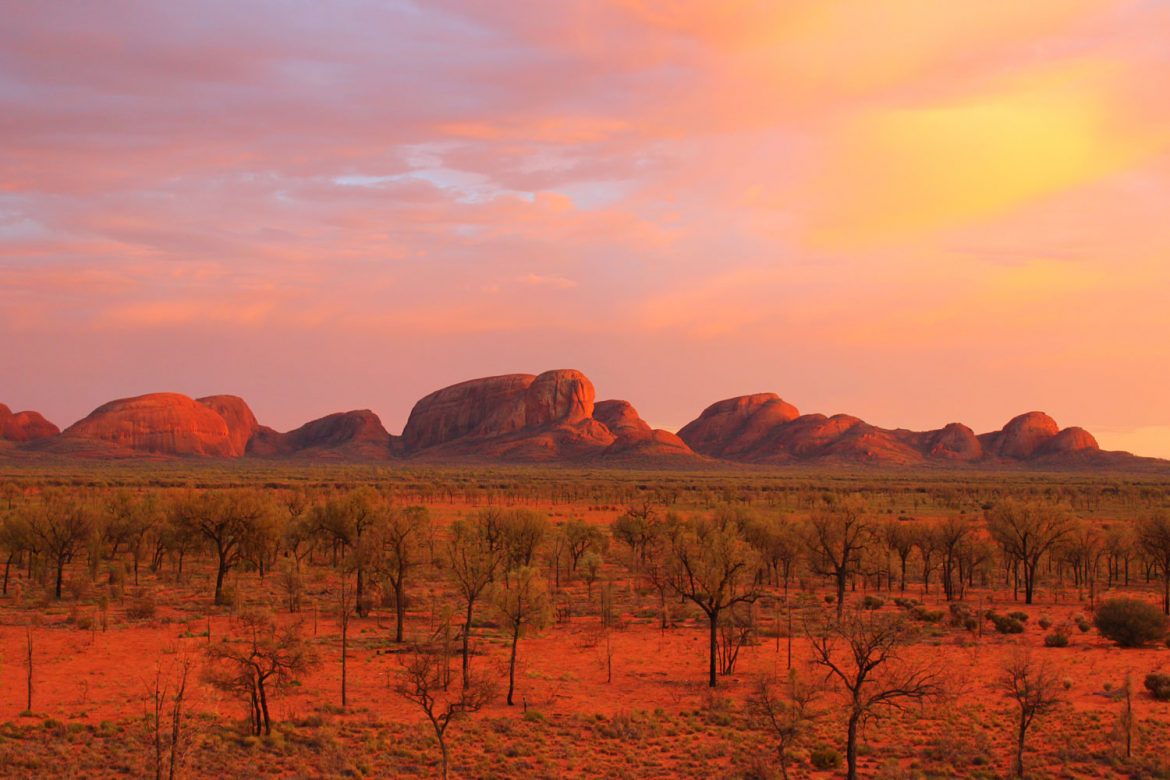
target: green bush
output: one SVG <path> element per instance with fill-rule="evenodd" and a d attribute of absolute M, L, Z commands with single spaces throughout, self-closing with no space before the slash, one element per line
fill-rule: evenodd
<path fill-rule="evenodd" d="M 884 606 L 885 600 L 879 597 L 871 595 L 866 595 L 863 600 L 862 605 L 865 610 L 876 610 Z"/>
<path fill-rule="evenodd" d="M 1154 699 L 1161 701 L 1170 701 L 1170 675 L 1158 673 L 1152 673 L 1147 675 L 1144 681 L 1145 688 L 1149 690 Z"/>
<path fill-rule="evenodd" d="M 810 754 L 810 760 L 814 768 L 821 771 L 835 770 L 842 764 L 842 757 L 838 751 L 829 747 L 821 746 L 812 750 Z"/>
<path fill-rule="evenodd" d="M 1022 623 L 1026 623 L 1028 621 L 1029 617 L 1027 613 L 1022 611 L 1015 611 L 1008 613 L 1008 617 L 1016 620 Z"/>
<path fill-rule="evenodd" d="M 893 601 L 896 606 L 903 609 L 910 609 L 916 606 L 920 603 L 915 599 L 900 597 L 896 597 Z"/>
<path fill-rule="evenodd" d="M 1010 615 L 1002 615 L 993 611 L 986 612 L 986 618 L 992 622 L 997 632 L 1003 634 L 1016 634 L 1023 633 L 1025 627 L 1023 622 Z"/>
<path fill-rule="evenodd" d="M 929 623 L 938 623 L 942 621 L 944 617 L 944 612 L 940 610 L 931 610 L 923 606 L 916 606 L 910 609 L 910 614 L 913 619 Z"/>
<path fill-rule="evenodd" d="M 1066 631 L 1058 630 L 1051 633 L 1045 636 L 1044 641 L 1045 647 L 1058 648 L 1068 647 L 1069 643 L 1069 637 Z"/>
<path fill-rule="evenodd" d="M 1105 601 L 1100 604 L 1094 616 L 1094 624 L 1102 636 L 1115 642 L 1122 647 L 1130 648 L 1139 646 L 1162 639 L 1167 633 L 1166 618 L 1158 607 L 1143 600 L 1131 598 L 1114 598 Z"/>

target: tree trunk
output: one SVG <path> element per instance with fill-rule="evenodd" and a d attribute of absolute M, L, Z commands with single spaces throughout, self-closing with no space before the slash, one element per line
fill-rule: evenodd
<path fill-rule="evenodd" d="M 513 704 L 514 684 L 518 642 L 520 630 L 520 625 L 518 621 L 514 623 L 509 666 L 509 684 L 507 696 L 507 704 L 512 707 Z"/>
<path fill-rule="evenodd" d="M 473 609 L 473 601 L 469 600 L 467 605 L 466 618 L 462 641 L 462 688 L 466 691 L 469 687 L 469 640 L 471 628 Z"/>
<path fill-rule="evenodd" d="M 1015 774 L 1019 778 L 1024 778 L 1024 753 L 1027 723 L 1025 716 L 1021 713 L 1018 731 Z"/>
<path fill-rule="evenodd" d="M 401 644 L 404 640 L 405 602 L 404 591 L 404 579 L 401 575 L 395 583 L 396 629 L 396 636 L 395 641 Z"/>
<path fill-rule="evenodd" d="M 837 603 L 836 608 L 838 623 L 843 618 L 844 602 L 846 588 L 847 570 L 843 568 L 836 575 L 837 583 L 836 581 Z"/>
<path fill-rule="evenodd" d="M 447 780 L 448 776 L 448 768 L 449 762 L 448 749 L 444 737 L 440 735 L 438 738 L 441 752 L 441 772 L 443 780 Z"/>
<path fill-rule="evenodd" d="M 58 555 L 56 562 L 56 573 L 55 596 L 58 601 L 62 599 L 62 586 L 63 578 L 64 558 Z"/>
<path fill-rule="evenodd" d="M 258 688 L 260 705 L 263 718 L 264 728 L 265 735 L 271 735 L 271 721 L 266 697 L 266 693 L 264 685 L 263 678 L 259 678 L 257 688 Z"/>
<path fill-rule="evenodd" d="M 717 648 L 717 627 L 718 611 L 708 611 L 709 623 L 709 687 L 714 689 L 717 685 L 717 670 L 716 666 Z"/>
<path fill-rule="evenodd" d="M 847 780 L 857 780 L 857 742 L 860 717 L 860 713 L 855 711 L 850 714 L 848 725 L 847 748 Z"/>
<path fill-rule="evenodd" d="M 217 605 L 223 605 L 223 584 L 226 573 L 226 562 L 221 554 L 218 562 L 214 603 Z M 180 554 L 180 571 L 181 573 L 182 557 Z"/>

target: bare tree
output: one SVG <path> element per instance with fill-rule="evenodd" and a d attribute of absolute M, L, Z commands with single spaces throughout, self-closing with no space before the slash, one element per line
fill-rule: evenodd
<path fill-rule="evenodd" d="M 807 543 L 810 549 L 812 568 L 819 574 L 833 577 L 836 591 L 836 607 L 838 620 L 843 616 L 845 594 L 849 575 L 860 563 L 861 555 L 870 539 L 869 524 L 862 514 L 861 504 L 854 501 L 844 501 L 835 507 L 813 513 L 809 520 Z"/>
<path fill-rule="evenodd" d="M 464 680 L 466 684 L 454 695 L 447 695 L 441 680 L 442 662 L 438 656 L 422 648 L 417 647 L 404 658 L 402 674 L 396 689 L 399 695 L 419 706 L 432 726 L 441 752 L 441 774 L 444 779 L 448 778 L 449 764 L 449 750 L 446 737 L 449 726 L 457 718 L 478 711 L 494 697 L 494 688 L 487 679 Z"/>
<path fill-rule="evenodd" d="M 813 708 L 823 689 L 817 685 L 811 685 L 799 678 L 797 671 L 792 669 L 783 683 L 775 683 L 766 677 L 760 677 L 749 706 L 756 722 L 769 732 L 775 742 L 782 778 L 788 780 L 790 751 L 798 746 L 810 732 L 816 720 L 824 713 Z"/>
<path fill-rule="evenodd" d="M 1025 776 L 1024 754 L 1027 734 L 1036 717 L 1049 712 L 1059 704 L 1061 688 L 1055 676 L 1046 664 L 1035 662 L 1027 652 L 1020 650 L 1010 657 L 1005 665 L 1001 686 L 1015 702 L 1019 711 L 1016 733 L 1015 775 L 1021 778 Z"/>
<path fill-rule="evenodd" d="M 170 780 L 175 780 L 178 772 L 180 757 L 182 753 L 183 711 L 188 679 L 194 661 L 189 657 L 183 657 L 178 664 L 177 678 L 174 682 L 175 688 L 173 696 L 170 692 L 171 681 L 164 678 L 162 664 L 157 665 L 154 679 L 147 685 L 150 708 L 148 715 L 149 736 L 151 744 L 151 756 L 156 780 L 166 777 Z M 170 701 L 170 712 L 166 714 L 166 705 Z"/>
<path fill-rule="evenodd" d="M 549 622 L 550 604 L 544 580 L 535 569 L 529 566 L 525 566 L 512 572 L 506 587 L 498 587 L 494 594 L 494 604 L 510 633 L 511 647 L 509 665 L 509 681 L 506 701 L 509 706 L 513 705 L 515 682 L 515 673 L 519 640 L 529 631 L 543 629 Z"/>
<path fill-rule="evenodd" d="M 718 631 L 720 615 L 737 604 L 754 602 L 760 594 L 754 577 L 758 564 L 756 554 L 741 536 L 735 522 L 721 522 L 717 519 L 699 519 L 686 524 L 671 540 L 673 565 L 670 577 L 671 586 L 681 596 L 693 602 L 705 613 L 709 623 L 709 686 L 713 688 L 717 685 Z"/>
<path fill-rule="evenodd" d="M 309 644 L 301 638 L 298 624 L 277 628 L 271 616 L 262 612 L 248 612 L 240 616 L 241 635 L 209 646 L 207 652 L 212 663 L 208 671 L 209 680 L 217 687 L 242 694 L 248 700 L 251 730 L 254 735 L 271 734 L 272 723 L 269 708 L 270 696 L 290 685 L 317 664 L 317 658 Z"/>
<path fill-rule="evenodd" d="M 907 662 L 901 651 L 911 641 L 912 633 L 901 617 L 859 610 L 843 616 L 835 621 L 824 620 L 818 630 L 809 630 L 813 662 L 827 669 L 828 679 L 836 681 L 846 694 L 848 711 L 847 728 L 847 777 L 851 780 L 857 779 L 857 746 L 859 731 L 867 719 L 875 715 L 879 707 L 902 707 L 906 702 L 919 701 L 941 693 L 941 679 L 931 667 Z"/>
<path fill-rule="evenodd" d="M 1009 560 L 1017 563 L 1023 568 L 1025 603 L 1032 605 L 1041 558 L 1070 533 L 1071 525 L 1068 515 L 1063 508 L 1048 503 L 1036 501 L 1024 502 L 1005 498 L 987 513 L 988 529 Z"/>

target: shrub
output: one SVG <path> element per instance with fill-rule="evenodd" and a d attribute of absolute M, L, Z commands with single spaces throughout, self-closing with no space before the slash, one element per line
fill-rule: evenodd
<path fill-rule="evenodd" d="M 1122 647 L 1137 647 L 1163 638 L 1166 633 L 1166 618 L 1156 606 L 1140 599 L 1128 598 L 1112 598 L 1101 603 L 1094 616 L 1094 624 L 1102 636 L 1115 642 Z"/>
<path fill-rule="evenodd" d="M 131 620 L 146 620 L 154 618 L 156 613 L 156 604 L 153 594 L 144 590 L 138 590 L 126 608 L 126 617 Z"/>
<path fill-rule="evenodd" d="M 1079 615 L 1074 618 L 1074 621 L 1078 629 L 1083 633 L 1087 633 L 1091 627 L 1090 622 L 1083 616 Z"/>
<path fill-rule="evenodd" d="M 1023 633 L 1024 629 L 1024 623 L 1010 615 L 1002 615 L 993 611 L 989 611 L 986 615 L 987 619 L 992 622 L 997 632 L 1003 634 L 1016 634 Z"/>
<path fill-rule="evenodd" d="M 842 757 L 838 751 L 829 747 L 821 746 L 812 750 L 810 754 L 810 760 L 814 768 L 820 771 L 825 771 L 837 769 L 840 765 L 842 761 Z"/>
<path fill-rule="evenodd" d="M 1049 629 L 1052 625 L 1052 621 L 1045 617 L 1043 617 L 1037 622 L 1041 629 L 1045 630 Z"/>
<path fill-rule="evenodd" d="M 944 614 L 941 610 L 931 610 L 923 606 L 915 606 L 910 610 L 910 614 L 913 619 L 929 623 L 938 623 L 942 621 Z"/>
<path fill-rule="evenodd" d="M 1008 617 L 1016 620 L 1022 623 L 1026 623 L 1028 621 L 1029 617 L 1027 613 L 1022 611 L 1015 611 L 1008 613 Z"/>
<path fill-rule="evenodd" d="M 1147 675 L 1144 681 L 1145 688 L 1149 690 L 1154 699 L 1161 701 L 1170 701 L 1170 674 L 1152 673 Z"/>
<path fill-rule="evenodd" d="M 871 595 L 866 595 L 863 600 L 862 605 L 865 610 L 876 610 L 884 606 L 885 600 L 879 597 Z"/>
<path fill-rule="evenodd" d="M 903 609 L 910 609 L 916 606 L 918 606 L 919 602 L 913 599 L 901 597 L 896 597 L 893 601 L 896 606 Z"/>
<path fill-rule="evenodd" d="M 1068 647 L 1069 643 L 1069 638 L 1068 633 L 1059 629 L 1045 636 L 1044 641 L 1045 647 L 1058 648 Z"/>

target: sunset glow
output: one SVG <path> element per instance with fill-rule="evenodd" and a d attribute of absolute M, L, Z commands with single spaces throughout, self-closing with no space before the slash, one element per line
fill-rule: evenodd
<path fill-rule="evenodd" d="M 498 0 L 316 4 L 214 2 L 0 3 L 0 340 L 5 352 L 0 401 L 67 426 L 106 400 L 154 391 L 244 396 L 262 422 L 283 431 L 333 411 L 370 407 L 398 434 L 415 399 L 468 377 L 572 367 L 589 374 L 601 398 L 628 398 L 653 425 L 676 430 L 718 398 L 771 390 L 807 412 L 851 412 L 876 425 L 928 430 L 958 419 L 983 432 L 1033 408 L 1095 433 L 1102 447 L 1170 458 L 1170 100 L 1170 2 L 1114 1 L 799 3 L 609 0 L 529 3 Z"/>

